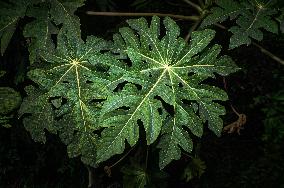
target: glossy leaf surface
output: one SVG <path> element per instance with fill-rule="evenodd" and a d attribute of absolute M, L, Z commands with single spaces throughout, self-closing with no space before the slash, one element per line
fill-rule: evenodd
<path fill-rule="evenodd" d="M 225 109 L 215 101 L 218 100 L 222 101 L 227 100 L 227 94 L 219 88 L 200 83 L 209 77 L 214 78 L 216 73 L 224 76 L 236 71 L 237 68 L 229 57 L 226 56 L 218 57 L 221 49 L 219 45 L 208 46 L 214 36 L 215 32 L 209 29 L 194 32 L 188 46 L 183 39 L 178 37 L 180 33 L 179 28 L 173 20 L 169 18 L 165 18 L 163 22 L 166 32 L 164 36 L 161 35 L 160 28 L 160 19 L 154 16 L 149 26 L 146 19 L 142 18 L 134 20 L 127 20 L 130 27 L 120 28 L 120 36 L 115 35 L 116 46 L 120 46 L 118 53 L 126 52 L 132 64 L 110 85 L 117 85 L 120 83 L 128 83 L 119 91 L 114 91 L 112 96 L 108 97 L 103 106 L 101 112 L 101 126 L 106 127 L 102 132 L 97 155 L 98 162 L 106 160 L 116 154 L 121 154 L 124 150 L 126 140 L 132 147 L 136 144 L 139 138 L 139 121 L 143 125 L 148 145 L 154 143 L 161 134 L 161 138 L 158 146 L 160 149 L 160 168 L 164 168 L 168 164 L 174 159 L 180 159 L 181 148 L 190 153 L 192 149 L 192 141 L 187 131 L 188 128 L 194 135 L 200 137 L 203 132 L 203 124 L 207 121 L 209 127 L 216 135 L 220 135 L 222 128 L 222 120 L 219 115 L 225 115 Z M 165 108 L 164 103 L 169 106 Z M 197 107 L 197 111 L 193 108 Z"/>
<path fill-rule="evenodd" d="M 38 89 L 29 87 L 27 89 L 28 96 L 23 103 L 19 112 L 20 115 L 29 114 L 24 120 L 24 124 L 35 140 L 44 142 L 46 141 L 44 130 L 45 129 L 53 133 L 58 133 L 64 143 L 68 145 L 68 155 L 73 157 L 82 155 L 82 159 L 85 163 L 94 165 L 95 155 L 96 136 L 92 133 L 99 128 L 97 121 L 100 105 L 96 100 L 106 99 L 106 91 L 104 87 L 109 81 L 96 71 L 96 64 L 104 62 L 95 60 L 101 56 L 100 51 L 104 49 L 106 44 L 102 39 L 91 36 L 87 38 L 86 43 L 75 35 L 65 30 L 61 30 L 57 39 L 57 48 L 54 50 L 47 49 L 46 51 L 42 51 L 42 56 L 45 61 L 40 67 L 32 70 L 28 73 L 29 78 L 38 85 Z"/>

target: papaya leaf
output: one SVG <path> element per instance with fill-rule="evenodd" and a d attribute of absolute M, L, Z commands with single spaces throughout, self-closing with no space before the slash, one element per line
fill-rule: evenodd
<path fill-rule="evenodd" d="M 13 35 L 15 31 L 17 26 L 18 20 L 16 20 L 4 29 L 6 30 L 2 32 L 1 37 L 1 55 L 3 56 L 8 46 Z"/>
<path fill-rule="evenodd" d="M 185 168 L 181 178 L 187 182 L 188 182 L 194 178 L 196 177 L 200 178 L 205 171 L 206 170 L 206 166 L 205 162 L 200 159 L 201 158 L 195 157 L 189 162 L 189 163 Z"/>
<path fill-rule="evenodd" d="M 0 87 L 0 126 L 2 126 L 6 128 L 10 128 L 11 127 L 10 120 L 15 117 L 13 116 L 16 114 L 12 113 L 20 106 L 22 100 L 21 97 L 20 93 L 19 93 L 12 88 L 8 87 Z M 0 76 L 1 78 L 1 73 L 6 73 L 1 71 L 0 72 Z"/>
<path fill-rule="evenodd" d="M 1 47 L 0 45 L 1 51 L 1 55 L 3 55 L 14 33 L 18 23 L 19 19 L 24 17 L 25 16 L 25 12 L 28 6 L 32 3 L 33 3 L 33 0 L 12 0 L 5 2 L 1 1 L 0 4 L 0 31 Z"/>
<path fill-rule="evenodd" d="M 78 8 L 84 5 L 84 1 L 86 0 L 49 0 L 50 2 L 51 7 L 50 12 L 52 18 L 57 25 L 63 24 L 63 27 L 67 29 L 69 31 L 80 37 L 80 21 L 79 19 L 74 13 Z"/>
<path fill-rule="evenodd" d="M 20 105 L 22 100 L 21 97 L 20 93 L 19 93 L 12 88 L 8 87 L 0 87 L 0 105 L 1 103 L 0 110 L 0 114 L 8 114 L 12 112 L 13 110 L 17 109 Z"/>
<path fill-rule="evenodd" d="M 120 29 L 120 37 L 116 35 L 117 40 L 121 49 L 116 52 L 121 53 L 125 52 L 130 59 L 131 63 L 115 84 L 119 87 L 119 83 L 128 83 L 119 90 L 114 90 L 104 103 L 102 107 L 100 121 L 101 126 L 105 127 L 101 134 L 99 141 L 97 153 L 97 161 L 98 163 L 106 160 L 112 156 L 123 152 L 125 147 L 125 140 L 133 147 L 139 139 L 139 121 L 142 122 L 146 134 L 147 144 L 149 145 L 155 142 L 160 135 L 161 137 L 158 147 L 160 148 L 160 168 L 162 169 L 174 159 L 180 159 L 181 148 L 190 153 L 192 149 L 192 141 L 187 131 L 188 128 L 194 135 L 200 137 L 203 132 L 203 123 L 208 121 L 208 126 L 216 135 L 220 135 L 223 124 L 220 116 L 225 114 L 225 108 L 216 102 L 227 100 L 227 96 L 225 92 L 219 88 L 200 83 L 209 77 L 214 78 L 216 73 L 225 76 L 239 69 L 236 66 L 228 56 L 218 56 L 222 48 L 218 45 L 208 46 L 216 33 L 212 30 L 206 29 L 202 31 L 193 32 L 189 46 L 183 39 L 179 37 L 180 31 L 176 23 L 171 18 L 166 18 L 162 21 L 165 27 L 165 35 L 161 37 L 160 30 L 160 19 L 154 16 L 149 27 L 147 20 L 143 18 L 127 21 L 130 27 L 125 27 Z M 162 104 L 167 103 L 173 110 L 173 112 Z M 122 38 L 124 42 L 124 47 L 122 44 Z"/>
<path fill-rule="evenodd" d="M 54 48 L 54 44 L 52 42 L 51 38 L 51 34 L 57 34 L 57 28 L 52 24 L 52 20 L 50 17 L 50 11 L 49 7 L 47 3 L 42 3 L 38 5 L 30 7 L 27 12 L 27 16 L 34 18 L 34 20 L 26 25 L 24 29 L 23 33 L 25 37 L 30 38 L 31 42 L 29 45 L 29 50 L 30 54 L 29 55 L 30 63 L 33 64 L 38 58 L 38 53 L 39 55 L 41 49 L 52 48 L 50 49 Z"/>
<path fill-rule="evenodd" d="M 141 161 L 144 161 L 144 157 L 142 153 L 136 153 L 134 157 L 130 157 L 129 162 L 131 163 L 124 165 L 121 169 L 122 174 L 123 172 L 123 187 L 127 188 L 138 187 L 144 188 L 145 187 L 149 187 L 153 188 L 158 187 L 167 187 L 167 183 L 168 174 L 163 171 L 162 171 L 154 165 L 149 166 L 146 168 L 147 165 L 143 162 Z"/>
<path fill-rule="evenodd" d="M 217 23 L 223 22 L 229 18 L 232 20 L 234 19 L 241 14 L 241 12 L 248 9 L 247 7 L 241 5 L 238 1 L 226 0 L 217 0 L 216 3 L 217 6 L 211 8 L 210 13 L 202 22 L 201 25 L 201 27 L 203 27 Z"/>
<path fill-rule="evenodd" d="M 146 185 L 148 181 L 148 177 L 147 173 L 144 168 L 138 165 L 133 166 L 135 165 L 130 166 L 131 165 L 127 166 L 123 166 L 121 170 L 124 175 L 123 178 L 123 187 L 128 188 L 136 187 L 139 188 L 144 188 Z"/>
<path fill-rule="evenodd" d="M 55 124 L 55 116 L 52 107 L 51 103 L 48 102 L 48 95 L 41 90 L 34 88 L 36 87 L 30 86 L 26 86 L 25 90 L 28 96 L 24 99 L 18 112 L 20 117 L 24 114 L 28 114 L 28 116 L 24 117 L 23 122 L 24 125 L 26 129 L 30 134 L 34 141 L 46 143 L 45 130 L 55 134 L 57 130 L 57 128 Z"/>
<path fill-rule="evenodd" d="M 20 116 L 24 115 L 24 125 L 31 134 L 33 138 L 37 141 L 45 142 L 46 139 L 44 130 L 54 133 L 58 133 L 63 142 L 67 145 L 69 157 L 81 156 L 83 162 L 94 166 L 96 142 L 97 138 L 93 132 L 99 128 L 97 121 L 98 112 L 100 108 L 100 103 L 95 101 L 105 99 L 107 91 L 104 86 L 109 82 L 103 74 L 96 71 L 97 64 L 102 63 L 102 58 L 99 63 L 96 59 L 102 54 L 99 52 L 105 48 L 106 42 L 100 38 L 89 36 L 85 42 L 72 33 L 68 32 L 63 28 L 59 33 L 57 39 L 57 47 L 53 50 L 48 49 L 41 51 L 41 55 L 46 62 L 28 72 L 29 78 L 37 84 L 37 88 L 27 88 L 28 97 L 24 101 L 19 111 Z"/>
<path fill-rule="evenodd" d="M 19 93 L 14 90 L 13 88 L 7 87 L 0 87 L 0 104 L 1 102 L 0 111 L 0 125 L 6 128 L 10 128 L 12 126 L 9 124 L 10 118 L 11 120 L 14 116 L 15 115 L 10 113 L 20 106 L 21 101 L 21 97 Z M 4 76 L 7 73 L 4 71 L 0 71 L 0 78 Z"/>
<path fill-rule="evenodd" d="M 253 38 L 254 39 L 260 42 L 263 38 L 263 34 L 262 30 L 277 34 L 278 32 L 278 26 L 277 22 L 272 18 L 279 12 L 277 8 L 274 8 L 273 4 L 270 0 L 266 3 L 262 3 L 255 1 L 243 1 L 221 0 L 217 0 L 216 3 L 217 7 L 213 7 L 210 14 L 202 21 L 201 27 L 203 27 L 217 23 L 223 22 L 229 18 L 231 19 L 236 19 L 236 25 L 232 26 L 229 30 L 232 34 L 229 47 L 231 49 L 235 48 L 244 44 L 248 45 L 251 44 Z"/>

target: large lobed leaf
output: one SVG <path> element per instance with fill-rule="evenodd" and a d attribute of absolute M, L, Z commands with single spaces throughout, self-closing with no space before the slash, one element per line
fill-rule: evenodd
<path fill-rule="evenodd" d="M 104 49 L 106 44 L 102 39 L 92 36 L 87 38 L 85 42 L 72 33 L 63 29 L 58 33 L 57 46 L 54 50 L 48 49 L 41 51 L 41 55 L 46 62 L 38 68 L 32 69 L 28 74 L 29 78 L 38 85 L 37 89 L 33 87 L 27 87 L 28 96 L 23 103 L 19 111 L 19 115 L 28 114 L 24 119 L 24 124 L 27 129 L 35 140 L 45 142 L 46 139 L 44 130 L 54 133 L 58 133 L 64 143 L 68 145 L 68 154 L 72 157 L 81 155 L 83 161 L 87 164 L 95 165 L 95 147 L 97 139 L 93 132 L 99 128 L 97 121 L 98 112 L 100 105 L 96 100 L 106 98 L 107 91 L 103 87 L 110 82 L 96 71 L 96 67 L 99 62 L 95 60 L 101 55 L 100 51 Z"/>
<path fill-rule="evenodd" d="M 203 133 L 203 125 L 206 121 L 209 127 L 216 135 L 220 135 L 222 127 L 222 119 L 219 117 L 225 113 L 224 107 L 215 102 L 227 100 L 227 94 L 219 88 L 207 85 L 202 82 L 209 78 L 215 78 L 215 73 L 225 76 L 238 69 L 229 57 L 225 56 L 218 57 L 222 47 L 218 45 L 209 45 L 215 34 L 213 30 L 194 31 L 189 45 L 179 36 L 179 28 L 171 18 L 164 18 L 165 33 L 162 37 L 160 30 L 160 21 L 159 17 L 153 17 L 150 26 L 144 18 L 133 20 L 128 20 L 129 27 L 120 28 L 120 34 L 114 35 L 114 42 L 110 49 L 115 55 L 108 52 L 102 55 L 101 51 L 106 49 L 107 43 L 96 37 L 87 37 L 85 43 L 77 33 L 78 25 L 75 24 L 73 29 L 68 29 L 68 24 L 61 29 L 57 37 L 57 45 L 52 44 L 51 39 L 36 42 L 34 46 L 47 45 L 37 51 L 46 63 L 36 65 L 28 74 L 29 78 L 36 83 L 36 87 L 30 86 L 26 88 L 28 96 L 24 100 L 19 111 L 19 115 L 24 117 L 24 125 L 36 141 L 46 142 L 45 132 L 58 133 L 62 141 L 67 145 L 68 153 L 70 157 L 80 156 L 84 163 L 94 166 L 116 154 L 123 153 L 126 140 L 132 148 L 136 144 L 139 138 L 139 125 L 143 125 L 148 145 L 158 142 L 158 148 L 160 148 L 160 168 L 163 168 L 174 159 L 180 159 L 181 149 L 190 152 L 193 144 L 188 131 L 196 136 L 201 137 Z M 46 32 L 39 35 L 37 30 L 30 29 L 25 33 L 38 39 L 51 34 Z M 48 14 L 49 9 L 44 10 L 48 12 L 41 12 L 44 19 Z M 121 58 L 130 58 L 126 61 L 116 60 Z M 42 23 L 39 19 L 34 21 Z M 28 27 L 32 27 L 33 21 Z"/>
<path fill-rule="evenodd" d="M 206 78 L 210 77 L 214 78 L 214 72 L 224 76 L 236 71 L 237 68 L 229 57 L 226 56 L 218 57 L 221 49 L 219 45 L 208 46 L 214 36 L 215 32 L 209 29 L 193 32 L 189 45 L 181 38 L 179 38 L 179 28 L 173 20 L 167 17 L 163 21 L 165 28 L 165 35 L 161 37 L 160 26 L 160 21 L 158 17 L 154 16 L 149 27 L 146 19 L 142 18 L 134 20 L 127 20 L 130 27 L 120 28 L 120 35 L 114 35 L 115 46 L 120 47 L 115 52 L 123 55 L 124 51 L 131 61 L 131 65 L 127 68 L 117 66 L 109 71 L 117 73 L 116 80 L 109 84 L 113 89 L 124 85 L 122 88 L 113 90 L 113 92 L 104 103 L 101 111 L 100 126 L 106 127 L 101 134 L 98 145 L 97 158 L 98 163 L 106 160 L 112 156 L 123 152 L 125 147 L 125 140 L 133 147 L 139 139 L 139 121 L 143 124 L 148 145 L 154 143 L 161 134 L 159 143 L 160 153 L 160 168 L 164 168 L 168 164 L 174 159 L 180 159 L 181 148 L 187 152 L 192 151 L 192 141 L 187 130 L 188 129 L 195 135 L 199 137 L 203 134 L 203 123 L 207 122 L 210 129 L 217 135 L 221 135 L 222 123 L 220 116 L 225 114 L 225 108 L 216 102 L 217 100 L 222 101 L 227 100 L 227 96 L 225 92 L 219 88 L 207 85 L 202 83 Z M 164 103 L 169 106 L 165 107 Z M 170 112 L 171 107 L 173 112 Z"/>
<path fill-rule="evenodd" d="M 256 39 L 254 40 L 260 41 L 263 39 L 263 35 L 262 31 L 263 29 L 272 33 L 278 33 L 278 24 L 273 18 L 278 12 L 276 8 L 273 7 L 272 1 L 268 1 L 267 3 L 263 3 L 255 1 L 249 1 L 237 0 L 239 1 L 231 0 L 217 0 L 216 3 L 217 7 L 212 8 L 209 15 L 202 21 L 201 27 L 203 27 L 217 23 L 223 22 L 229 18 L 231 19 L 236 19 L 236 25 L 231 27 L 229 30 L 232 34 L 229 47 L 232 49 L 244 44 L 248 45 L 252 43 L 251 39 Z"/>

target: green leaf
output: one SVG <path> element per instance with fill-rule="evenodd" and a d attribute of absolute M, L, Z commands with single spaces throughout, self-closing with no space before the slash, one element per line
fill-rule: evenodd
<path fill-rule="evenodd" d="M 6 128 L 11 128 L 12 127 L 10 124 L 4 124 L 2 126 Z M 0 125 L 2 122 L 0 122 Z M 1 121 L 1 120 L 0 120 Z"/>
<path fill-rule="evenodd" d="M 18 19 L 14 21 L 4 29 L 6 30 L 0 33 L 1 37 L 1 55 L 3 56 L 7 48 L 14 33 L 16 29 L 18 21 Z"/>
<path fill-rule="evenodd" d="M 253 41 L 250 39 L 254 39 L 260 42 L 263 38 L 263 34 L 262 29 L 272 33 L 278 33 L 278 24 L 273 18 L 278 12 L 278 10 L 272 6 L 272 3 L 263 3 L 255 1 L 246 2 L 244 1 L 238 1 L 218 0 L 216 3 L 217 7 L 213 7 L 210 14 L 202 21 L 201 27 L 203 27 L 224 21 L 230 17 L 230 19 L 236 19 L 236 25 L 231 27 L 229 30 L 233 35 L 230 39 L 230 43 L 229 47 L 232 49 L 244 44 L 249 45 Z"/>
<path fill-rule="evenodd" d="M 0 87 L 0 104 L 1 102 L 0 111 L 0 126 L 2 126 L 6 128 L 11 128 L 10 121 L 13 117 L 14 119 L 14 114 L 12 113 L 15 109 L 19 107 L 21 102 L 21 95 L 13 89 L 9 87 Z M 5 72 L 4 71 L 0 71 L 0 76 L 1 78 L 1 74 L 5 74 Z"/>
<path fill-rule="evenodd" d="M 186 131 L 176 123 L 176 119 L 170 119 L 167 124 L 165 124 L 163 128 L 164 128 L 162 133 L 163 135 L 159 143 L 158 148 L 160 148 L 160 156 L 159 165 L 162 170 L 166 165 L 168 165 L 172 160 L 176 160 L 180 159 L 181 155 L 181 151 L 180 147 L 187 152 L 191 152 L 193 147 L 193 144 L 191 139 Z"/>
<path fill-rule="evenodd" d="M 228 100 L 225 92 L 218 88 L 200 83 L 209 77 L 215 78 L 215 72 L 224 76 L 236 71 L 238 68 L 234 64 L 230 58 L 226 56 L 218 57 L 220 50 L 220 46 L 216 45 L 208 47 L 215 34 L 213 30 L 206 29 L 206 30 L 193 32 L 188 46 L 183 39 L 179 37 L 179 28 L 173 20 L 169 18 L 165 18 L 163 22 L 166 32 L 165 36 L 160 36 L 160 22 L 159 18 L 154 16 L 149 27 L 146 19 L 142 18 L 134 20 L 127 20 L 130 28 L 126 27 L 120 29 L 121 36 L 124 41 L 124 46 L 116 34 L 114 43 L 119 42 L 116 46 L 120 46 L 121 49 L 125 50 L 131 62 L 131 66 L 127 68 L 121 67 L 124 71 L 114 84 L 121 88 L 120 83 L 128 83 L 118 91 L 114 90 L 111 97 L 110 95 L 103 105 L 101 113 L 101 125 L 106 128 L 102 131 L 98 146 L 97 159 L 98 163 L 106 160 L 112 156 L 123 152 L 125 147 L 125 139 L 131 146 L 135 145 L 139 137 L 139 121 L 142 122 L 146 134 L 147 144 L 149 145 L 155 142 L 160 135 L 162 136 L 159 144 L 160 152 L 160 168 L 164 168 L 172 159 L 179 159 L 180 155 L 180 147 L 189 153 L 192 149 L 192 142 L 187 131 L 184 127 L 189 128 L 195 136 L 202 136 L 203 122 L 207 121 L 210 129 L 220 136 L 222 125 L 222 121 L 219 116 L 225 113 L 224 107 L 215 102 L 220 101 Z M 170 107 L 166 107 L 162 104 L 165 103 Z M 174 109 L 171 114 L 169 108 Z M 199 110 L 196 112 L 196 105 Z"/>
<path fill-rule="evenodd" d="M 55 134 L 56 133 L 58 128 L 56 127 L 55 122 L 55 117 L 54 112 L 52 108 L 52 104 L 49 101 L 49 96 L 45 93 L 42 91 L 37 89 L 32 86 L 28 86 L 25 88 L 26 94 L 27 92 L 28 97 L 24 98 L 24 99 L 18 112 L 20 117 L 25 114 L 27 114 L 27 116 L 23 119 L 23 123 L 26 129 L 26 130 L 30 132 L 31 136 L 35 141 L 46 143 L 45 130 Z"/>
<path fill-rule="evenodd" d="M 192 158 L 192 159 L 188 165 L 186 165 L 186 166 L 183 173 L 182 178 L 183 179 L 187 182 L 188 182 L 194 178 L 196 177 L 200 178 L 203 173 L 205 172 L 206 166 L 205 162 L 203 161 L 199 158 Z"/>
<path fill-rule="evenodd" d="M 205 17 L 201 24 L 201 27 L 206 27 L 206 26 L 221 22 L 225 21 L 226 19 L 230 18 L 231 20 L 236 18 L 237 16 L 241 14 L 241 12 L 247 10 L 247 8 L 246 7 L 241 5 L 238 1 L 226 0 L 217 0 L 216 3 L 217 7 L 212 7 L 209 15 Z"/>
<path fill-rule="evenodd" d="M 76 157 L 81 155 L 81 159 L 83 163 L 92 166 L 96 166 L 96 147 L 94 147 L 94 145 L 97 141 L 97 135 L 94 134 L 90 132 L 80 132 L 74 136 L 74 138 L 67 148 L 68 156 L 71 157 Z"/>
<path fill-rule="evenodd" d="M 141 167 L 137 165 L 133 166 L 133 165 L 131 166 L 123 166 L 121 170 L 124 175 L 123 178 L 123 187 L 128 188 L 136 187 L 139 188 L 144 188 L 146 185 L 148 180 L 148 176 L 145 170 Z"/>
<path fill-rule="evenodd" d="M 78 17 L 74 15 L 74 12 L 80 7 L 84 5 L 85 0 L 49 0 L 51 6 L 50 13 L 52 17 L 52 18 L 57 25 L 62 24 L 63 24 L 63 27 L 75 35 L 80 38 L 80 21 Z"/>
<path fill-rule="evenodd" d="M 10 119 L 11 119 L 15 116 L 11 115 L 4 115 L 0 114 L 0 126 L 7 128 L 11 128 L 12 127 L 9 123 Z"/>
<path fill-rule="evenodd" d="M 47 0 L 49 1 L 44 1 L 37 4 L 33 6 L 30 6 L 27 10 L 27 16 L 34 18 L 34 20 L 26 25 L 24 29 L 24 36 L 29 38 L 31 41 L 29 45 L 30 59 L 31 64 L 37 60 L 38 60 L 40 51 L 47 48 L 52 49 L 55 47 L 51 39 L 51 34 L 57 34 L 59 25 L 63 29 L 67 30 L 72 33 L 80 39 L 80 25 L 79 18 L 73 14 L 78 8 L 84 4 L 84 0 L 77 1 L 69 0 Z"/>
<path fill-rule="evenodd" d="M 123 187 L 127 188 L 138 187 L 144 188 L 145 187 L 149 187 L 153 188 L 158 187 L 167 187 L 167 183 L 166 181 L 168 177 L 168 174 L 153 165 L 149 166 L 146 170 L 146 164 L 141 161 L 144 161 L 145 155 L 144 157 L 142 153 L 137 152 L 134 156 L 129 158 L 130 164 L 124 165 L 121 169 L 122 174 L 123 172 Z"/>
<path fill-rule="evenodd" d="M 29 50 L 30 54 L 29 53 L 30 64 L 34 63 L 37 59 L 39 54 L 42 49 L 52 49 L 54 48 L 54 44 L 52 42 L 51 38 L 51 34 L 55 34 L 57 33 L 57 29 L 52 23 L 52 21 L 50 17 L 50 10 L 48 4 L 44 3 L 41 3 L 40 5 L 34 6 L 29 9 L 28 10 L 27 16 L 35 18 L 35 20 L 31 22 L 26 25 L 23 32 L 24 36 L 31 39 L 31 42 L 29 46 Z"/>
<path fill-rule="evenodd" d="M 4 76 L 6 73 L 5 71 L 0 71 L 0 78 Z"/>
<path fill-rule="evenodd" d="M 7 114 L 11 113 L 11 112 L 19 107 L 21 103 L 21 95 L 16 91 L 12 88 L 8 87 L 0 87 L 0 114 Z"/>
<path fill-rule="evenodd" d="M 17 26 L 19 19 L 24 17 L 25 15 L 26 8 L 34 1 L 30 0 L 9 0 L 11 1 L 4 2 L 0 2 L 0 29 L 1 49 L 1 55 L 3 55 L 10 41 Z"/>
<path fill-rule="evenodd" d="M 92 132 L 100 128 L 97 121 L 100 105 L 97 101 L 105 99 L 108 91 L 105 87 L 110 81 L 101 73 L 97 71 L 97 66 L 104 63 L 100 51 L 104 49 L 106 45 L 105 41 L 99 38 L 91 36 L 87 37 L 86 42 L 63 29 L 59 33 L 57 39 L 57 46 L 55 50 L 46 49 L 40 53 L 46 62 L 28 72 L 29 78 L 37 84 L 37 88 L 27 88 L 28 92 L 28 96 L 24 101 L 19 112 L 20 115 L 27 114 L 24 118 L 24 124 L 35 140 L 45 142 L 46 139 L 44 130 L 54 133 L 58 133 L 63 142 L 68 145 L 68 153 L 71 158 L 80 155 L 84 163 L 94 165 L 95 161 L 96 135 Z"/>

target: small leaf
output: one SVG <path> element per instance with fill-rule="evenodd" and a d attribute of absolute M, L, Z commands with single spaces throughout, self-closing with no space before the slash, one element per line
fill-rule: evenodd
<path fill-rule="evenodd" d="M 4 76 L 6 73 L 5 71 L 0 71 L 0 78 Z"/>
<path fill-rule="evenodd" d="M 19 107 L 21 103 L 21 95 L 16 91 L 12 88 L 8 87 L 0 87 L 0 114 L 7 114 L 11 113 L 11 112 Z"/>
<path fill-rule="evenodd" d="M 10 128 L 13 127 L 9 124 L 3 124 L 5 125 L 1 125 L 6 128 Z"/>
<path fill-rule="evenodd" d="M 6 128 L 11 128 L 12 126 L 13 125 L 9 124 L 10 123 L 10 119 L 14 118 L 13 115 L 4 115 L 0 114 L 0 126 L 2 126 Z"/>
<path fill-rule="evenodd" d="M 124 174 L 123 179 L 123 187 L 128 188 L 136 187 L 139 188 L 144 188 L 146 185 L 148 180 L 148 176 L 145 170 L 142 168 L 138 166 L 124 166 L 123 168 L 122 166 L 121 172 Z"/>
<path fill-rule="evenodd" d="M 186 165 L 186 166 L 183 173 L 182 178 L 183 179 L 187 182 L 188 182 L 194 178 L 196 177 L 200 178 L 203 173 L 205 172 L 206 166 L 205 162 L 203 161 L 199 158 L 192 158 L 192 159 L 188 165 Z"/>

